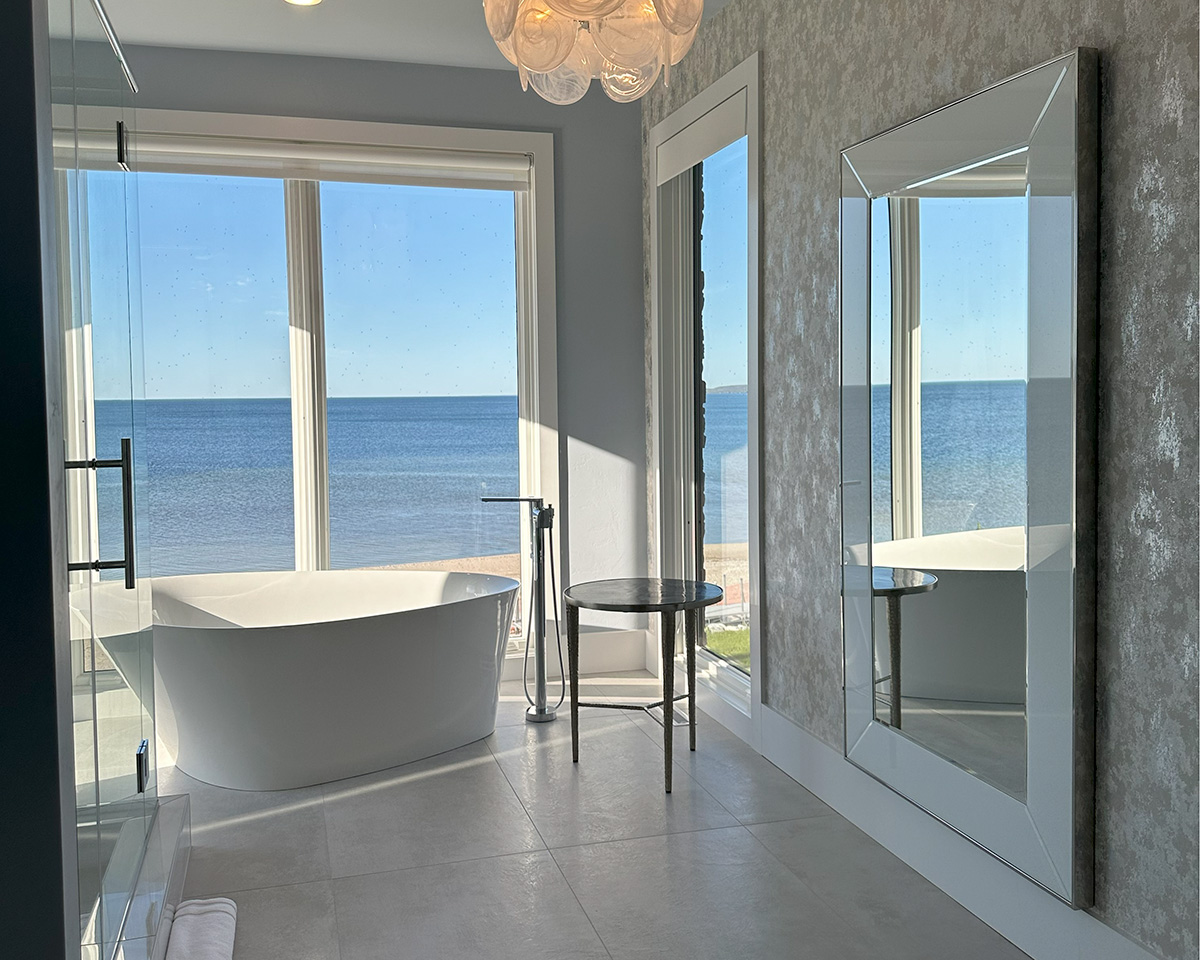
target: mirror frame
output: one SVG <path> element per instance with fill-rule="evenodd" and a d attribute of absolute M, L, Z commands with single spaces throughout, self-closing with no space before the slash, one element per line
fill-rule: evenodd
<path fill-rule="evenodd" d="M 1096 410 L 1097 362 L 1095 340 L 1098 269 L 1098 58 L 1095 49 L 1082 47 L 841 151 L 840 219 L 842 565 L 845 722 L 845 756 L 858 767 L 1075 908 L 1089 907 L 1093 899 L 1094 814 Z M 863 162 L 882 146 L 918 154 L 913 143 L 946 143 L 948 163 L 921 173 L 935 177 L 1016 148 L 1030 147 L 1030 159 L 1048 159 L 1055 186 L 1049 197 L 1063 199 L 1063 178 L 1070 176 L 1072 236 L 1055 246 L 1036 247 L 1031 226 L 1029 308 L 1029 391 L 1053 385 L 1045 367 L 1067 368 L 1074 421 L 1063 426 L 1072 453 L 1030 485 L 1027 520 L 1026 754 L 1027 798 L 1020 801 L 874 717 L 874 602 L 871 591 L 870 306 L 870 200 L 896 190 L 894 179 L 862 173 Z M 1003 111 L 1031 90 L 1049 90 L 1040 114 L 1025 129 L 1023 141 L 1003 143 L 982 111 Z M 1045 116 L 1062 120 L 1044 154 L 1036 137 Z M 958 142 L 944 135 L 969 118 Z M 1038 194 L 1036 180 L 1031 189 L 1031 224 Z M 1050 276 L 1046 262 L 1061 268 Z"/>

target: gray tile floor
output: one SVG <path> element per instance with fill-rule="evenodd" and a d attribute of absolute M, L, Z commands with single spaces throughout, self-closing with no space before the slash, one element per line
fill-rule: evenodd
<path fill-rule="evenodd" d="M 534 957 L 579 960 L 663 957 L 840 960 L 886 956 L 894 960 L 1018 960 L 1026 956 L 714 722 L 701 716 L 697 753 L 688 752 L 686 727 L 675 727 L 675 790 L 662 793 L 662 729 L 643 715 L 593 710 L 582 713 L 580 764 L 571 764 L 569 719 L 538 726 L 523 723 L 520 684 L 504 685 L 498 728 L 487 740 L 417 763 L 321 787 L 269 793 L 232 792 L 199 783 L 174 770 L 162 771 L 163 792 L 191 792 L 193 846 L 187 896 L 230 895 L 240 906 L 235 960 L 501 960 Z M 587 678 L 580 695 L 601 698 L 654 698 L 655 681 L 646 674 Z"/>

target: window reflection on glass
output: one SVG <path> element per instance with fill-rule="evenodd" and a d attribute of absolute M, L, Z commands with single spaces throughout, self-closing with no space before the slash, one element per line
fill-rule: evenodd
<path fill-rule="evenodd" d="M 697 313 L 696 348 L 700 372 L 697 446 L 700 451 L 697 490 L 701 523 L 700 548 L 703 578 L 724 588 L 725 603 L 708 611 L 706 647 L 743 671 L 750 671 L 749 598 L 751 589 L 748 553 L 749 508 L 748 491 L 748 140 L 744 137 L 703 161 L 698 172 L 701 185 L 697 216 L 700 232 L 700 265 L 703 301 Z"/>
<path fill-rule="evenodd" d="M 146 394 L 145 427 L 151 570 L 155 575 L 291 568 L 294 558 L 287 284 L 282 180 L 146 173 L 138 175 Z M 107 180 L 123 174 L 87 173 L 91 209 L 92 295 L 95 345 L 97 450 L 117 450 L 127 416 L 106 390 L 106 380 L 129 381 L 129 343 L 108 341 L 125 328 L 103 322 L 107 303 L 118 302 L 115 291 L 106 292 L 103 263 L 96 260 L 104 234 L 113 230 L 116 211 L 96 205 Z M 99 496 L 102 555 L 121 554 L 119 477 L 107 470 L 97 482 L 114 488 Z"/>
<path fill-rule="evenodd" d="M 516 504 L 481 504 L 480 496 L 519 494 L 516 283 L 514 197 L 511 192 L 347 183 L 320 184 L 325 293 L 332 566 L 337 568 L 435 564 L 520 577 L 520 514 Z"/>

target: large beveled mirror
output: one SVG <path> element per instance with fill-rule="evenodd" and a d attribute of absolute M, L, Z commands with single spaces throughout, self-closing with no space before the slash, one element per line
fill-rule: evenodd
<path fill-rule="evenodd" d="M 1085 906 L 1091 899 L 1094 604 L 1095 233 L 1096 221 L 1096 54 L 1082 48 L 843 151 L 841 212 L 843 597 L 846 693 L 846 753 L 849 759 L 1068 902 Z"/>

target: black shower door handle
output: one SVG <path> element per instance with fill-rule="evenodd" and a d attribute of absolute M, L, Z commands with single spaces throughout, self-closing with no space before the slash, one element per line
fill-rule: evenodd
<path fill-rule="evenodd" d="M 135 589 L 134 485 L 132 447 L 132 438 L 121 438 L 121 455 L 119 459 L 68 460 L 65 464 L 66 469 L 94 469 L 119 468 L 122 472 L 122 508 L 124 557 L 120 560 L 99 560 L 68 563 L 68 571 L 119 569 L 124 571 L 125 589 Z"/>

